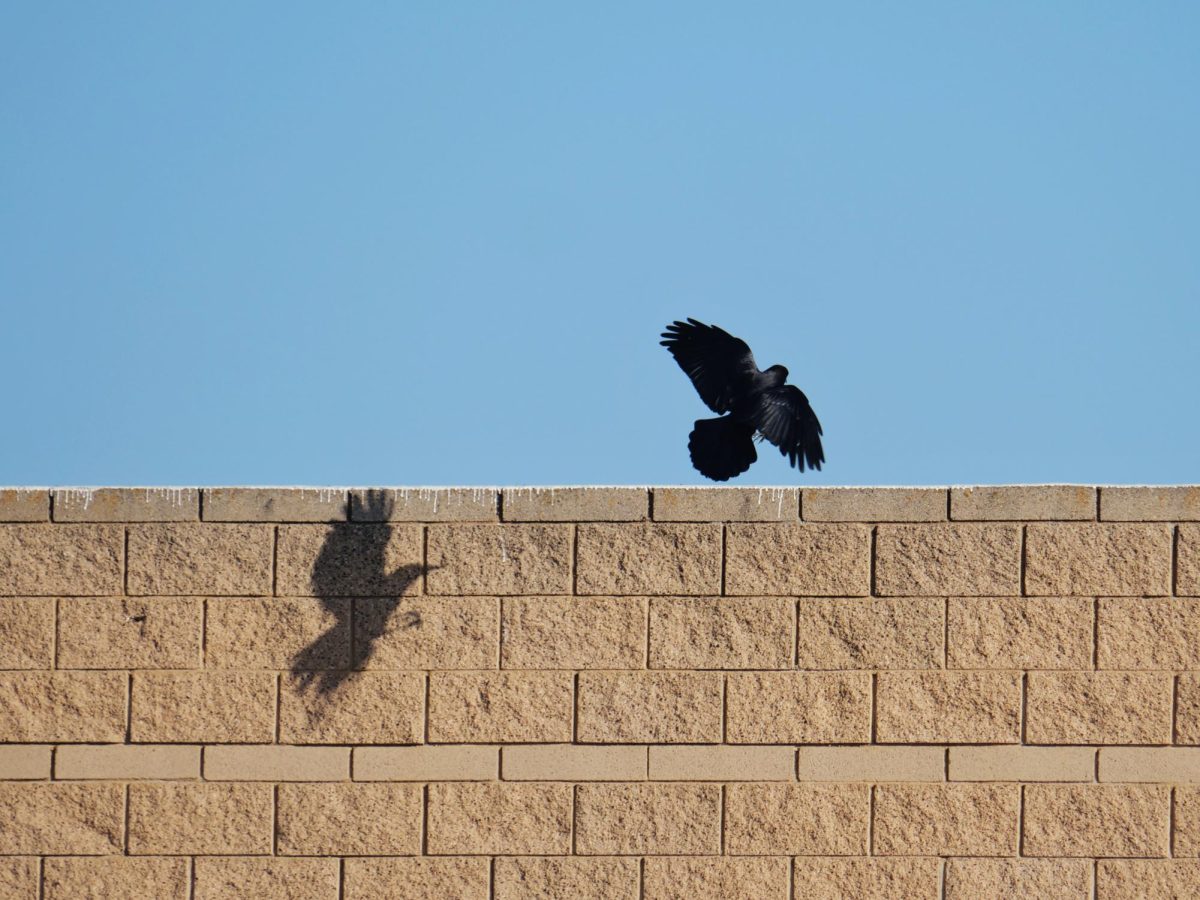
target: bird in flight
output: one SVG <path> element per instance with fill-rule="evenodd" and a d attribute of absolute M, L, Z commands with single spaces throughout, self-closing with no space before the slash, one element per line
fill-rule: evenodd
<path fill-rule="evenodd" d="M 725 481 L 744 472 L 758 458 L 754 441 L 764 439 L 777 447 L 794 468 L 820 470 L 824 457 L 821 441 L 822 428 L 803 391 L 785 383 L 789 372 L 783 365 L 774 365 L 760 372 L 748 344 L 720 328 L 690 318 L 667 325 L 661 341 L 693 383 L 703 402 L 721 417 L 697 420 L 688 440 L 692 465 L 710 480 Z"/>

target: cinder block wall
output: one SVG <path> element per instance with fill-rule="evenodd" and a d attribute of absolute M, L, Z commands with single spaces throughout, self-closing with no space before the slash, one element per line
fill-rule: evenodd
<path fill-rule="evenodd" d="M 0 893 L 5 898 L 572 898 L 904 898 L 1200 896 L 1200 489 L 1039 486 L 960 489 L 467 489 L 390 491 L 219 489 L 8 490 L 0 492 Z"/>

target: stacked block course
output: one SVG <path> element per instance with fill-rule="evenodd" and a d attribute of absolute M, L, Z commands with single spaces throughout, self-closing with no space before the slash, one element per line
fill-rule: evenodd
<path fill-rule="evenodd" d="M 1200 897 L 1200 488 L 1017 487 L 810 489 L 617 488 L 384 490 L 218 489 L 0 490 L 0 897 L 33 900 L 89 897 L 218 898 L 604 898 L 1059 898 Z"/>

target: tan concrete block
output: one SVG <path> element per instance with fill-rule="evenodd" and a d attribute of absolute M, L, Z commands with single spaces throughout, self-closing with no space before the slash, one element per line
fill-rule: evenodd
<path fill-rule="evenodd" d="M 137 780 L 144 779 L 167 780 L 196 779 L 200 778 L 200 747 L 183 745 L 70 745 L 60 746 L 55 754 L 54 775 L 57 780 L 87 779 L 96 780 Z"/>
<path fill-rule="evenodd" d="M 870 676 L 866 673 L 831 673 L 764 672 L 760 673 L 735 673 L 728 676 L 727 691 L 727 740 L 732 743 L 844 743 L 870 740 L 871 694 Z"/>
<path fill-rule="evenodd" d="M 649 492 L 647 488 L 627 487 L 519 487 L 503 489 L 502 514 L 505 521 L 513 522 L 542 521 L 643 521 L 649 518 Z"/>
<path fill-rule="evenodd" d="M 931 781 L 938 782 L 945 780 L 945 748 L 932 746 L 894 747 L 868 745 L 864 746 L 798 747 L 797 773 L 800 781 L 863 782 Z"/>
<path fill-rule="evenodd" d="M 1078 485 L 1012 485 L 1008 486 L 981 486 L 950 489 L 950 517 L 954 520 L 1013 521 L 1038 520 L 1092 520 L 1096 518 L 1097 504 L 1097 492 L 1095 487 Z"/>
<path fill-rule="evenodd" d="M 500 641 L 500 600 L 492 597 L 409 597 L 399 601 L 395 598 L 362 598 L 354 601 L 355 655 L 367 669 L 484 669 L 497 667 Z"/>
<path fill-rule="evenodd" d="M 513 781 L 629 781 L 644 780 L 647 776 L 647 747 L 632 745 L 602 746 L 586 746 L 567 744 L 529 745 L 503 747 L 501 751 L 503 779 Z"/>
<path fill-rule="evenodd" d="M 401 897 L 413 900 L 444 900 L 449 897 L 458 900 L 489 900 L 491 860 L 485 857 L 441 858 L 353 858 L 345 860 L 345 900 L 375 900 L 382 897 Z"/>
<path fill-rule="evenodd" d="M 1171 739 L 1172 679 L 1167 673 L 1112 672 L 1030 672 L 1027 685 L 1026 738 L 1030 744 L 1130 744 L 1169 743 Z"/>
<path fill-rule="evenodd" d="M 347 599 L 285 598 L 214 598 L 207 601 L 205 665 L 211 669 L 284 669 L 307 670 L 344 669 L 350 666 L 351 601 Z"/>
<path fill-rule="evenodd" d="M 777 746 L 749 746 L 737 747 L 718 745 L 714 746 L 653 746 L 649 748 L 649 776 L 651 780 L 674 781 L 791 781 L 795 775 L 795 751 L 793 747 Z"/>
<path fill-rule="evenodd" d="M 1174 792 L 1173 842 L 1173 855 L 1193 857 L 1200 855 L 1200 788 L 1190 787 L 1177 787 Z M 1157 853 L 1141 855 L 1165 855 Z"/>
<path fill-rule="evenodd" d="M 0 525 L 0 596 L 110 595 L 123 593 L 124 529 L 118 526 L 100 525 L 45 525 Z"/>
<path fill-rule="evenodd" d="M 200 857 L 195 860 L 195 900 L 251 900 L 274 897 L 290 900 L 338 900 L 340 875 L 338 859 L 305 859 L 222 857 Z"/>
<path fill-rule="evenodd" d="M 721 527 L 714 524 L 655 524 L 638 525 L 581 525 L 578 529 L 576 591 L 581 594 L 610 594 L 683 595 L 716 594 L 721 592 Z"/>
<path fill-rule="evenodd" d="M 501 658 L 504 669 L 535 669 L 640 668 L 644 666 L 646 651 L 646 602 L 645 598 L 599 597 L 574 598 L 533 597 L 504 599 L 503 605 Z"/>
<path fill-rule="evenodd" d="M 1030 524 L 1026 532 L 1025 592 L 1031 595 L 1114 595 L 1123 596 L 1166 595 L 1171 592 L 1172 529 L 1165 525 L 1089 524 Z"/>
<path fill-rule="evenodd" d="M 1100 600 L 1099 615 L 1097 664 L 1101 669 L 1150 670 L 1170 670 L 1200 668 L 1200 599 L 1168 598 L 1104 598 Z"/>
<path fill-rule="evenodd" d="M 203 601 L 191 598 L 155 598 L 149 599 L 116 597 L 112 598 L 73 598 L 60 601 L 58 611 L 59 632 L 58 651 L 58 667 L 68 669 L 168 668 L 173 669 L 199 668 L 201 664 L 201 640 Z"/>
<path fill-rule="evenodd" d="M 0 669 L 51 669 L 54 664 L 55 617 L 55 600 L 48 598 L 6 598 L 0 598 Z"/>
<path fill-rule="evenodd" d="M 421 853 L 422 792 L 420 786 L 379 783 L 375 784 L 281 784 L 278 788 L 277 852 L 281 855 L 408 855 Z"/>
<path fill-rule="evenodd" d="M 476 854 L 567 854 L 570 849 L 572 822 L 571 786 L 561 784 L 451 783 L 431 783 L 428 788 L 427 853 L 431 855 Z"/>
<path fill-rule="evenodd" d="M 495 900 L 546 900 L 550 898 L 570 898 L 574 900 L 639 900 L 640 870 L 638 860 L 623 858 L 584 858 L 520 857 L 516 858 L 497 858 L 496 863 Z"/>
<path fill-rule="evenodd" d="M 128 843 L 129 853 L 135 855 L 213 855 L 217 854 L 246 855 L 270 854 L 272 849 L 273 798 L 271 785 L 245 784 L 174 784 L 134 783 L 129 786 Z"/>
<path fill-rule="evenodd" d="M 39 885 L 39 859 L 35 857 L 1 857 L 0 862 L 0 895 L 11 900 L 40 900 Z M 0 492 L 1 499 L 4 492 Z"/>
<path fill-rule="evenodd" d="M 1200 521 L 1200 486 L 1181 486 L 1149 487 L 1127 486 L 1100 487 L 1100 519 L 1110 521 Z"/>
<path fill-rule="evenodd" d="M 646 859 L 645 900 L 689 900 L 700 897 L 720 898 L 724 900 L 786 900 L 789 896 L 789 860 L 781 857 L 654 857 Z"/>
<path fill-rule="evenodd" d="M 207 781 L 256 781 L 289 782 L 346 781 L 350 776 L 350 747 L 258 746 L 229 745 L 218 745 L 204 748 L 204 776 Z"/>
<path fill-rule="evenodd" d="M 726 543 L 726 594 L 740 595 L 862 596 L 870 593 L 870 531 L 866 526 L 843 524 L 816 525 L 764 524 L 728 525 Z"/>
<path fill-rule="evenodd" d="M 128 593 L 135 595 L 209 595 L 214 596 L 269 595 L 272 591 L 273 528 L 261 525 L 192 524 L 146 524 L 130 526 L 128 537 Z M 121 593 L 120 587 L 104 593 Z"/>
<path fill-rule="evenodd" d="M 721 676 L 715 673 L 674 672 L 624 673 L 582 672 L 578 681 L 578 741 L 597 743 L 696 743 L 720 741 L 722 708 L 721 691 Z"/>
<path fill-rule="evenodd" d="M 1020 594 L 1020 569 L 1021 527 L 1016 525 L 992 524 L 954 524 L 950 525 L 883 525 L 878 527 L 876 541 L 876 592 L 882 595 L 911 596 L 951 595 L 978 596 Z"/>
<path fill-rule="evenodd" d="M 0 781 L 21 780 L 43 780 L 50 778 L 52 747 L 48 745 L 0 745 Z"/>
<path fill-rule="evenodd" d="M 800 490 L 795 488 L 660 487 L 653 489 L 653 517 L 655 521 L 703 522 L 780 521 L 794 522 L 798 520 Z"/>
<path fill-rule="evenodd" d="M 0 819 L 0 854 L 40 854 L 107 855 L 121 852 L 124 823 L 124 787 L 116 784 L 63 784 L 36 782 L 0 783 L 0 807 L 5 813 Z"/>
<path fill-rule="evenodd" d="M 721 789 L 719 785 L 696 784 L 644 784 L 584 784 L 576 787 L 576 854 L 585 855 L 622 854 L 720 854 L 721 808 Z"/>
<path fill-rule="evenodd" d="M 569 741 L 571 737 L 573 712 L 573 676 L 566 672 L 432 672 L 429 677 L 429 741 L 441 743 L 512 742 L 546 742 Z"/>
<path fill-rule="evenodd" d="M 782 784 L 732 784 L 727 789 L 725 804 L 725 852 L 732 854 L 833 855 L 864 855 L 867 851 L 870 788 L 866 785 Z"/>
<path fill-rule="evenodd" d="M 794 861 L 794 900 L 900 900 L 941 900 L 940 877 L 941 861 L 934 858 L 841 858 L 797 857 Z"/>
<path fill-rule="evenodd" d="M 992 859 L 947 859 L 945 900 L 971 900 L 984 897 L 1029 898 L 1039 900 L 1091 900 L 1091 866 L 1087 861 L 1065 859 L 1041 860 Z"/>
<path fill-rule="evenodd" d="M 1200 673 L 1183 673 L 1178 676 L 1175 702 L 1176 710 L 1175 734 L 1174 739 L 1176 743 L 1190 745 L 1200 745 Z"/>
<path fill-rule="evenodd" d="M 1176 587 L 1176 594 L 1190 596 L 1200 596 L 1200 526 L 1190 525 L 1181 525 L 1178 529 Z"/>
<path fill-rule="evenodd" d="M 79 857 L 50 857 L 45 860 L 45 900 L 105 900 L 109 898 L 153 897 L 157 900 L 188 900 L 190 891 L 189 860 L 182 858 L 138 858 L 112 856 L 95 858 Z"/>
<path fill-rule="evenodd" d="M 493 488 L 373 488 L 350 490 L 350 519 L 360 522 L 431 522 L 464 521 L 493 522 L 498 520 L 498 491 Z"/>
<path fill-rule="evenodd" d="M 1170 850 L 1169 829 L 1170 788 L 1160 786 L 1129 785 L 1030 785 L 1025 787 L 1023 853 L 1030 857 L 1151 857 L 1168 855 Z"/>
<path fill-rule="evenodd" d="M 801 669 L 860 669 L 893 668 L 907 669 L 940 668 L 943 662 L 944 622 L 944 602 L 939 598 L 802 598 L 799 602 L 798 627 L 798 664 Z"/>
<path fill-rule="evenodd" d="M 945 488 L 869 488 L 805 488 L 802 497 L 802 516 L 805 521 L 859 522 L 934 522 L 947 520 L 947 492 Z"/>
<path fill-rule="evenodd" d="M 949 598 L 948 661 L 950 669 L 1071 669 L 1092 668 L 1093 602 L 1090 598 Z"/>
<path fill-rule="evenodd" d="M 1186 748 L 1104 747 L 1099 751 L 1098 780 L 1104 782 L 1195 783 L 1200 783 L 1200 748 Z"/>
<path fill-rule="evenodd" d="M 125 738 L 127 675 L 117 672 L 0 672 L 0 741 L 23 742 L 91 741 L 98 742 L 119 742 Z"/>
<path fill-rule="evenodd" d="M 1014 743 L 1020 740 L 1021 708 L 1021 688 L 1019 672 L 879 672 L 876 690 L 877 741 L 887 743 Z"/>
<path fill-rule="evenodd" d="M 1187 900 L 1200 895 L 1200 865 L 1194 860 L 1121 860 L 1098 860 L 1096 874 L 1096 900 L 1143 900 L 1148 897 L 1175 900 Z"/>
<path fill-rule="evenodd" d="M 197 521 L 199 517 L 199 490 L 194 488 L 132 487 L 128 488 L 59 489 L 53 491 L 53 518 L 55 522 L 112 522 L 116 523 Z"/>
<path fill-rule="evenodd" d="M 353 776 L 356 781 L 458 781 L 495 780 L 499 774 L 499 748 L 479 745 L 445 746 L 386 747 L 355 747 L 353 758 Z"/>
<path fill-rule="evenodd" d="M 1020 789 L 1017 785 L 994 784 L 884 784 L 875 788 L 874 829 L 874 854 L 885 856 L 898 855 L 1011 856 L 1017 853 Z"/>
<path fill-rule="evenodd" d="M 355 672 L 327 694 L 296 677 L 284 677 L 280 687 L 280 740 L 287 743 L 408 744 L 421 742 L 424 730 L 425 673 Z"/>
<path fill-rule="evenodd" d="M 1087 747 L 1051 747 L 1002 746 L 998 747 L 949 747 L 949 780 L 954 781 L 1078 782 L 1091 782 L 1095 776 L 1096 749 Z"/>
<path fill-rule="evenodd" d="M 423 542 L 423 528 L 413 525 L 358 524 L 336 524 L 332 525 L 279 525 L 278 532 L 276 593 L 286 596 L 357 597 L 394 597 L 421 593 Z"/>
<path fill-rule="evenodd" d="M 12 523 L 45 522 L 49 520 L 50 512 L 49 491 L 45 489 L 27 488 L 0 488 L 0 522 Z"/>
<path fill-rule="evenodd" d="M 224 522 L 343 522 L 348 518 L 347 490 L 343 489 L 325 488 L 262 488 L 229 487 L 225 488 L 205 488 L 203 492 L 203 517 L 205 521 Z"/>
<path fill-rule="evenodd" d="M 651 598 L 650 603 L 650 621 L 649 661 L 652 668 L 683 669 L 784 669 L 792 667 L 794 650 L 795 600 L 779 597 L 751 598 Z"/>
<path fill-rule="evenodd" d="M 572 525 L 531 524 L 526 525 L 431 525 L 428 529 L 428 572 L 426 579 L 428 593 L 441 595 L 530 595 L 571 593 L 572 553 Z"/>
<path fill-rule="evenodd" d="M 247 672 L 134 672 L 132 683 L 131 739 L 140 742 L 196 742 L 200 743 L 241 742 L 271 742 L 275 733 L 275 675 L 267 673 Z"/>

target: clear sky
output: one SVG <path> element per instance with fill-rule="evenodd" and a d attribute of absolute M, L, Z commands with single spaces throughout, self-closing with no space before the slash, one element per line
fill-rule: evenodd
<path fill-rule="evenodd" d="M 801 477 L 768 447 L 741 483 L 892 484 L 1072 481 L 1125 483 L 1200 482 L 1200 5 L 1193 2 L 1036 2 L 992 3 L 235 3 L 5 4 L 0 21 L 0 484 L 426 484 L 703 483 L 687 461 L 687 432 L 707 411 L 657 338 L 666 322 L 690 314 L 748 340 L 761 365 L 785 364 L 825 425 L 826 470 Z"/>

